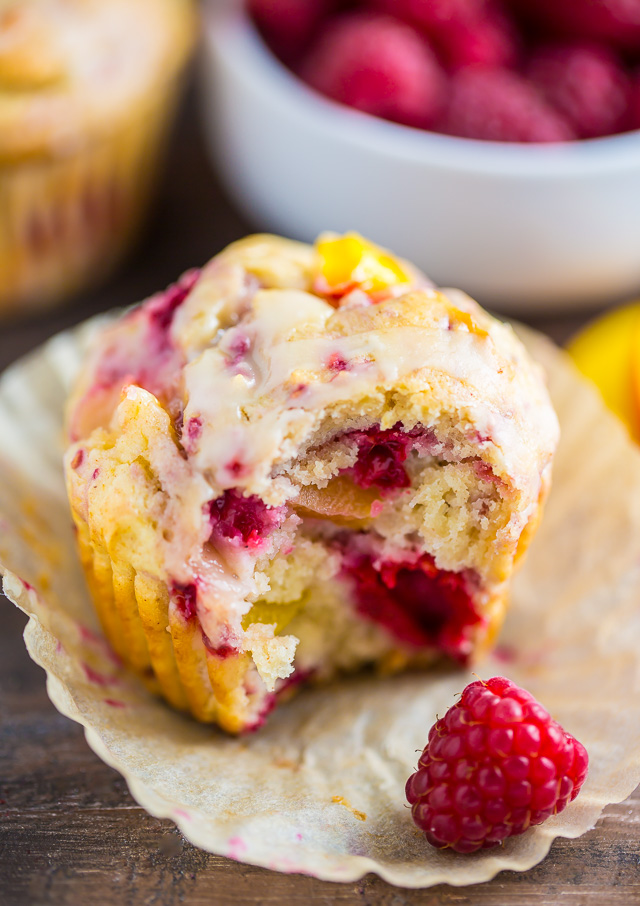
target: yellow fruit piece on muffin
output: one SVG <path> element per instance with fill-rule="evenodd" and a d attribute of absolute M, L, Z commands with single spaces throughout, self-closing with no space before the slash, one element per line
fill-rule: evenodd
<path fill-rule="evenodd" d="M 326 234 L 320 237 L 316 244 L 319 274 L 318 286 L 331 294 L 342 296 L 349 290 L 358 289 L 374 295 L 396 286 L 410 285 L 411 281 L 410 268 L 386 251 L 366 240 L 357 233 L 350 233 L 344 236 Z"/>

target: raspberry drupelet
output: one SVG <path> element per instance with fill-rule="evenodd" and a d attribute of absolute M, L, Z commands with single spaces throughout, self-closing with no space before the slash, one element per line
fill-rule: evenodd
<path fill-rule="evenodd" d="M 558 724 L 530 693 L 503 677 L 495 677 L 485 682 L 477 681 L 466 686 L 460 698 L 430 730 L 428 742 L 420 758 L 417 771 L 407 781 L 406 792 L 414 821 L 434 847 L 468 853 L 499 844 L 509 837 L 517 835 L 559 813 L 578 795 L 588 773 L 588 756 L 585 747 Z"/>

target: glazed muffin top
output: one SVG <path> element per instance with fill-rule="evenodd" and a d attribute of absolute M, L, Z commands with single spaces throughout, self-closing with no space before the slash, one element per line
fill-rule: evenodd
<path fill-rule="evenodd" d="M 355 405 L 363 420 L 373 422 L 380 416 L 412 426 L 425 419 L 438 420 L 453 412 L 472 454 L 478 446 L 496 474 L 514 485 L 535 507 L 557 440 L 557 422 L 538 366 L 532 362 L 509 325 L 499 323 L 459 290 L 437 290 L 410 266 L 352 235 L 341 238 L 327 234 L 313 247 L 269 236 L 254 236 L 233 244 L 209 263 L 200 273 L 192 272 L 166 294 L 154 297 L 101 335 L 81 374 L 69 407 L 71 441 L 87 440 L 94 428 L 108 426 L 127 384 L 135 384 L 154 395 L 174 420 L 191 463 L 219 494 L 233 485 L 250 494 L 275 495 L 269 504 L 282 504 L 270 475 L 299 445 L 319 441 L 318 432 L 331 434 Z M 228 462 L 242 459 L 243 469 L 228 471 Z"/>
<path fill-rule="evenodd" d="M 0 161 L 11 161 L 29 156 L 69 154 L 101 131 L 111 131 L 138 106 L 141 114 L 155 86 L 160 90 L 183 63 L 192 44 L 194 32 L 194 15 L 191 0 L 22 0 L 0 0 Z"/>

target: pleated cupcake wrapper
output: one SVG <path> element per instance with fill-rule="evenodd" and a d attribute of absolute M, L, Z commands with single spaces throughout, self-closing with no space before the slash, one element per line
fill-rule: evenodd
<path fill-rule="evenodd" d="M 0 378 L 0 565 L 6 594 L 31 617 L 24 636 L 30 655 L 46 670 L 48 692 L 57 709 L 83 725 L 93 751 L 124 775 L 134 798 L 152 814 L 173 819 L 188 839 L 205 850 L 281 871 L 302 872 L 333 881 L 352 881 L 372 871 L 396 885 L 419 888 L 445 882 L 460 886 L 487 880 L 503 869 L 523 871 L 543 859 L 555 837 L 577 837 L 593 826 L 606 804 L 624 800 L 640 781 L 640 456 L 621 427 L 557 348 L 527 331 L 524 340 L 546 367 L 562 430 L 553 486 L 543 522 L 513 589 L 512 604 L 494 656 L 474 669 L 483 677 L 504 673 L 530 690 L 590 751 L 590 774 L 580 795 L 562 814 L 495 849 L 467 856 L 433 850 L 412 824 L 403 789 L 437 713 L 442 715 L 472 676 L 458 669 L 380 679 L 364 675 L 319 689 L 305 690 L 275 712 L 259 732 L 235 740 L 168 707 L 127 670 L 101 634 L 79 564 L 62 474 L 62 408 L 95 322 L 70 333 L 62 334 Z M 165 638 L 126 622 L 134 595 L 143 628 L 171 617 L 171 605 L 161 591 L 105 555 L 103 572 L 95 568 L 93 581 L 106 584 L 115 602 L 103 619 L 113 619 L 129 650 L 138 645 L 140 667 L 163 663 L 158 682 L 180 707 L 194 693 L 181 670 L 179 654 L 171 662 Z M 93 544 L 88 554 L 93 568 L 98 560 Z M 170 644 L 177 651 L 173 625 Z M 195 641 L 183 633 L 182 645 Z"/>
<path fill-rule="evenodd" d="M 111 556 L 103 544 L 92 538 L 87 524 L 77 512 L 74 516 L 79 552 L 88 586 L 104 633 L 117 655 L 137 672 L 150 692 L 164 695 L 175 708 L 191 713 L 197 720 L 209 722 L 217 720 L 230 732 L 239 732 L 242 714 L 236 701 L 248 666 L 248 656 L 220 658 L 208 653 L 197 620 L 186 620 L 172 601 L 165 583 L 135 570 L 130 562 Z"/>
<path fill-rule="evenodd" d="M 23 162 L 0 164 L 0 316 L 48 307 L 66 295 L 105 276 L 127 250 L 138 233 L 166 147 L 168 130 L 174 113 L 181 83 L 177 78 L 151 101 L 133 111 L 128 120 L 109 133 L 97 137 L 75 153 L 44 160 L 28 159 Z"/>

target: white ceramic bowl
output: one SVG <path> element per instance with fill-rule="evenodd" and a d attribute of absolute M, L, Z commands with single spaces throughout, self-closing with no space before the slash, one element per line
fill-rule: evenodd
<path fill-rule="evenodd" d="M 475 141 L 423 132 L 364 115 L 327 100 L 306 87 L 272 56 L 245 15 L 231 8 L 211 7 L 207 19 L 203 76 L 205 87 L 205 119 L 214 157 L 235 200 L 257 226 L 309 241 L 323 230 L 357 230 L 417 263 L 437 284 L 459 286 L 486 305 L 511 312 L 546 311 L 593 306 L 628 296 L 640 290 L 640 132 L 549 147 Z"/>

